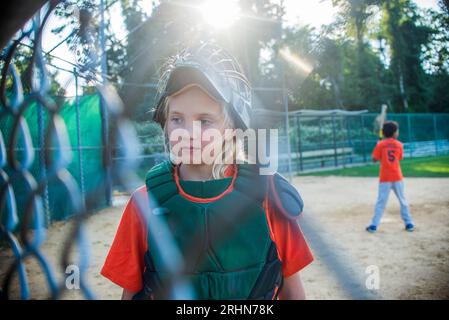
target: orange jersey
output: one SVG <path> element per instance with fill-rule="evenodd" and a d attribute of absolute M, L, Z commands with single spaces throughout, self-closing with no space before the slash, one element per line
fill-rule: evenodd
<path fill-rule="evenodd" d="M 403 159 L 403 147 L 402 143 L 397 140 L 393 138 L 387 138 L 383 140 L 378 142 L 372 153 L 372 156 L 374 160 L 380 161 L 380 174 L 379 176 L 380 182 L 392 182 L 399 181 L 403 179 L 403 177 L 399 161 Z"/>
<path fill-rule="evenodd" d="M 117 232 L 101 272 L 101 274 L 124 289 L 133 292 L 137 292 L 141 290 L 143 283 L 142 277 L 144 270 L 144 255 L 148 248 L 147 239 L 147 229 L 146 222 L 137 204 L 137 198 L 144 200 L 139 203 L 144 205 L 143 210 L 149 209 L 148 199 L 146 187 L 145 185 L 135 191 L 128 202 L 123 213 Z M 270 202 L 265 200 L 263 204 L 266 213 L 267 221 L 269 226 L 271 239 L 275 242 L 282 265 L 283 276 L 287 277 L 299 271 L 313 261 L 313 256 L 308 246 L 297 221 L 284 218 L 281 213 L 277 212 Z M 232 175 L 232 171 L 228 171 L 228 175 Z"/>

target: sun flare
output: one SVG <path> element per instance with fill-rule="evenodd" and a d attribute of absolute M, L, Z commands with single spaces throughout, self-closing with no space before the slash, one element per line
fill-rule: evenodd
<path fill-rule="evenodd" d="M 232 25 L 238 18 L 240 13 L 240 9 L 236 0 L 229 0 L 225 1 L 215 0 L 207 0 L 201 5 L 200 10 L 204 19 L 208 24 L 217 29 L 224 29 Z"/>

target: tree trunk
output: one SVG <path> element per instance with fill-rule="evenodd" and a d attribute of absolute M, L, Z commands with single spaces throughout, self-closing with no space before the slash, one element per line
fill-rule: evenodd
<path fill-rule="evenodd" d="M 336 80 L 331 75 L 330 79 L 334 93 L 336 104 L 338 108 L 344 110 L 344 107 L 341 99 L 341 95 L 339 86 Z"/>

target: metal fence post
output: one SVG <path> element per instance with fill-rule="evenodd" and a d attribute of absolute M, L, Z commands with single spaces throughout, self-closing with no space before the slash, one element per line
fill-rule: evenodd
<path fill-rule="evenodd" d="M 347 140 L 349 147 L 352 149 L 352 143 L 350 135 L 350 129 L 349 122 L 350 116 L 346 116 L 344 120 L 346 121 Z M 353 161 L 352 156 L 352 150 L 350 154 L 349 157 L 349 158 L 351 165 Z"/>
<path fill-rule="evenodd" d="M 84 174 L 82 158 L 82 148 L 80 128 L 81 125 L 80 120 L 80 116 L 78 88 L 78 74 L 76 68 L 74 68 L 75 86 L 75 108 L 76 112 L 77 134 L 77 145 L 78 157 L 79 167 L 80 185 L 80 189 L 82 197 L 82 199 L 86 204 L 85 193 Z"/>
<path fill-rule="evenodd" d="M 334 154 L 334 164 L 336 168 L 338 166 L 337 151 L 336 136 L 335 119 L 335 115 L 333 114 L 331 115 L 332 123 L 333 140 Z"/>
<path fill-rule="evenodd" d="M 48 229 L 52 219 L 51 214 L 49 196 L 49 186 L 47 180 L 46 149 L 47 148 L 45 136 L 44 111 L 44 107 L 39 100 L 36 105 L 38 109 L 37 117 L 38 125 L 39 156 L 40 166 L 41 171 L 39 175 L 42 180 L 40 181 L 46 181 L 44 188 L 43 206 L 45 214 L 45 224 Z M 34 31 L 35 41 L 37 41 L 36 47 L 38 50 L 42 50 L 42 43 L 41 38 L 38 36 L 39 30 L 37 29 Z M 41 10 L 40 8 L 34 19 L 37 26 L 41 24 L 40 15 Z"/>
<path fill-rule="evenodd" d="M 322 132 L 322 118 L 320 115 L 319 120 L 319 150 L 323 150 L 323 146 L 322 143 L 323 139 Z M 324 160 L 322 155 L 321 158 L 321 167 L 324 167 Z"/>
<path fill-rule="evenodd" d="M 362 150 L 364 162 L 367 162 L 366 151 L 365 139 L 364 122 L 364 117 L 362 113 L 361 116 L 361 121 L 362 139 Z"/>
<path fill-rule="evenodd" d="M 102 127 L 103 156 L 104 167 L 105 181 L 105 197 L 107 206 L 112 206 L 112 175 L 111 171 L 112 163 L 112 146 L 110 145 L 109 130 L 109 120 L 108 109 L 104 100 L 101 96 L 100 104 Z M 106 54 L 105 45 L 106 40 L 104 31 L 105 27 L 104 8 L 104 0 L 100 0 L 100 25 L 99 34 L 101 49 L 101 68 L 102 82 L 103 86 L 106 82 L 107 70 Z"/>
<path fill-rule="evenodd" d="M 300 171 L 303 171 L 303 161 L 302 146 L 301 129 L 299 115 L 296 116 L 296 121 L 298 136 L 298 148 L 300 159 Z"/>
<path fill-rule="evenodd" d="M 39 101 L 36 105 L 38 109 L 37 117 L 38 125 L 38 134 L 39 156 L 40 172 L 39 176 L 42 181 L 47 181 L 47 174 L 46 159 L 45 150 L 48 146 L 46 144 L 44 124 L 44 108 Z M 44 210 L 45 214 L 45 221 L 46 227 L 49 227 L 52 219 L 51 214 L 49 199 L 49 190 L 48 183 L 46 183 L 44 188 L 43 205 Z"/>
<path fill-rule="evenodd" d="M 288 96 L 285 87 L 283 89 L 283 96 L 285 115 L 285 124 L 286 132 L 287 144 L 288 162 L 289 180 L 291 183 L 292 179 L 291 158 L 290 140 L 289 131 L 289 121 L 288 102 Z"/>

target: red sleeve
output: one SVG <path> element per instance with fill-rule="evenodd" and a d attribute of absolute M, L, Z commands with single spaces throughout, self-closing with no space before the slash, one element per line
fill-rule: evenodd
<path fill-rule="evenodd" d="M 142 216 L 139 211 L 135 201 L 136 192 L 146 192 L 146 188 L 142 187 L 135 192 L 131 197 L 125 208 L 116 234 L 102 269 L 101 274 L 121 287 L 132 292 L 137 292 L 141 290 L 142 286 L 142 277 L 144 269 L 144 254 L 147 249 L 146 225 Z"/>
<path fill-rule="evenodd" d="M 399 152 L 399 160 L 403 160 L 403 144 L 399 142 L 399 147 L 400 145 Z"/>
<path fill-rule="evenodd" d="M 379 161 L 381 158 L 381 142 L 378 142 L 375 147 L 372 153 L 372 157 L 374 160 Z"/>
<path fill-rule="evenodd" d="M 272 239 L 277 246 L 279 257 L 282 263 L 282 269 L 284 277 L 289 277 L 302 269 L 314 260 L 312 253 L 304 237 L 297 220 L 290 220 L 284 217 L 281 212 L 276 212 L 275 207 L 267 200 L 265 200 L 264 205 Z"/>

